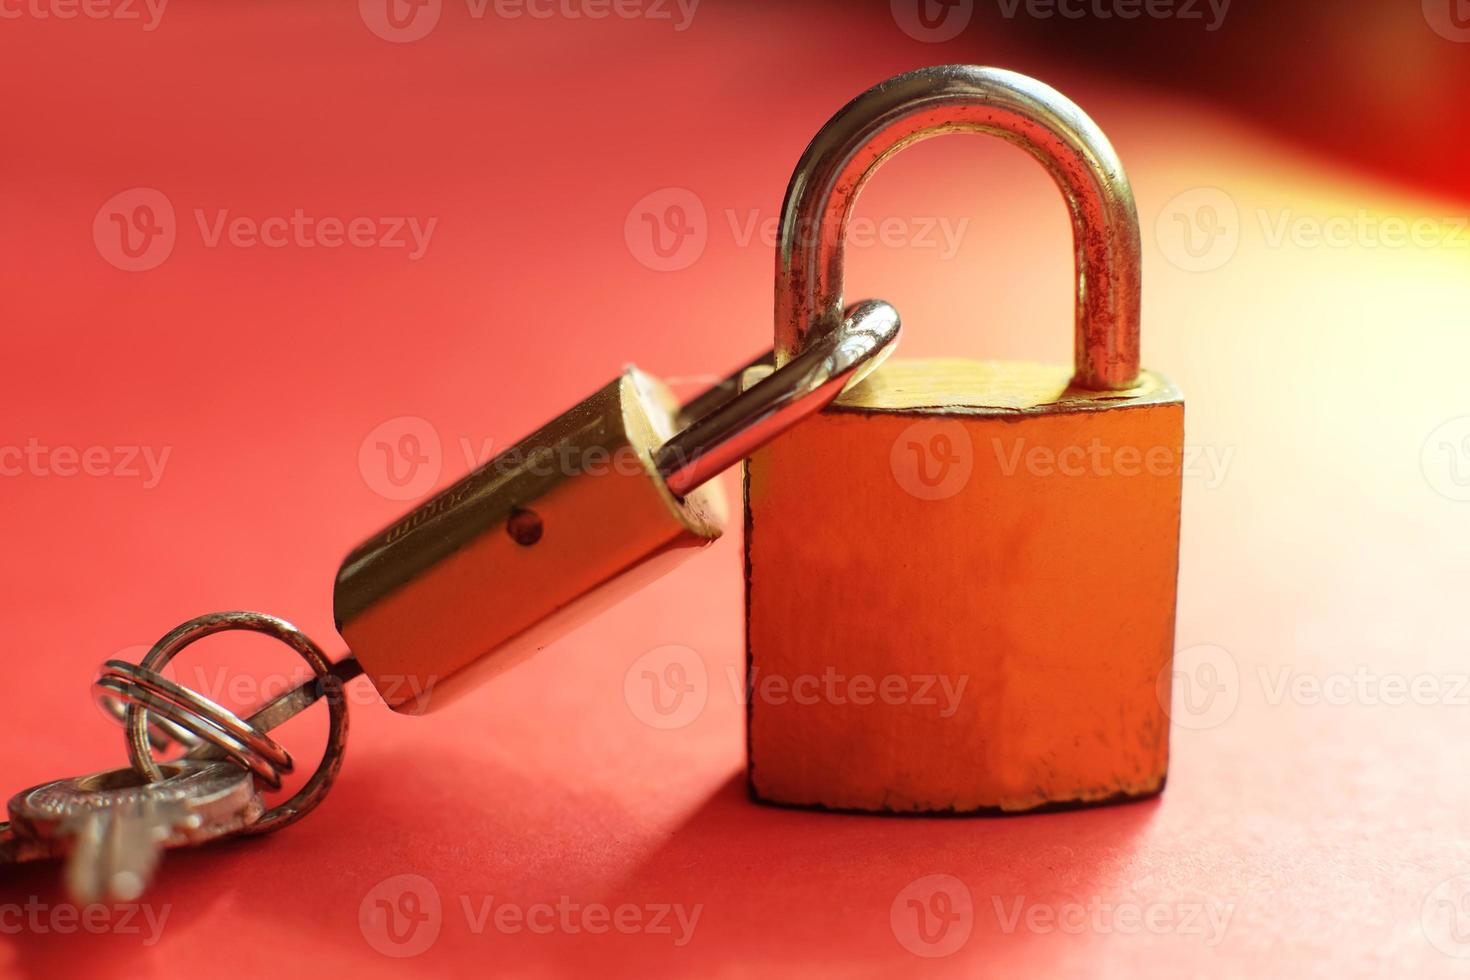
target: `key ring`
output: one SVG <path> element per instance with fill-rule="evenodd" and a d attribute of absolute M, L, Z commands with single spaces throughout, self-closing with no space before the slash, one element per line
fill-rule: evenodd
<path fill-rule="evenodd" d="M 235 611 L 207 614 L 184 623 L 162 638 L 136 666 L 122 661 L 108 661 L 95 687 L 129 704 L 125 717 L 129 759 L 137 773 L 151 782 L 161 779 L 164 771 L 154 758 L 147 714 L 156 711 L 211 745 L 189 753 L 189 758 L 229 757 L 252 771 L 269 786 L 279 787 L 281 774 L 292 770 L 290 755 L 263 730 L 271 726 L 251 723 L 298 692 L 276 699 L 249 720 L 242 719 L 219 704 L 164 677 L 160 672 L 172 658 L 193 642 L 218 632 L 241 629 L 262 633 L 284 642 L 307 662 L 317 676 L 309 683 L 327 700 L 329 713 L 328 741 L 318 768 L 295 795 L 270 809 L 244 832 L 265 833 L 295 822 L 318 805 L 328 792 L 342 764 L 349 723 L 343 683 L 355 675 L 340 668 L 342 663 L 356 664 L 350 657 L 334 665 L 311 639 L 284 619 L 257 612 Z"/>
<path fill-rule="evenodd" d="M 95 686 L 117 700 L 146 710 L 149 716 L 146 725 L 150 749 L 157 746 L 154 715 L 158 715 L 197 740 L 207 740 L 274 790 L 281 786 L 281 775 L 294 770 L 294 763 L 289 753 L 267 734 L 216 702 L 171 680 L 156 669 L 119 661 L 107 661 Z M 129 717 L 135 708 L 124 708 L 123 723 L 130 726 Z"/>

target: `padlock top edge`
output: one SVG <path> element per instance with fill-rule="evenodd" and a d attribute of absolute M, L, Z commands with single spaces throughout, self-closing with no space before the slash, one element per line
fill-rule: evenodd
<path fill-rule="evenodd" d="M 1116 391 L 1099 391 L 1073 387 L 1071 366 L 1028 362 L 975 361 L 960 359 L 892 359 L 839 399 L 827 411 L 843 413 L 893 413 L 1010 416 L 1112 410 L 1183 402 L 1182 392 L 1162 374 L 1143 370 L 1132 388 Z"/>

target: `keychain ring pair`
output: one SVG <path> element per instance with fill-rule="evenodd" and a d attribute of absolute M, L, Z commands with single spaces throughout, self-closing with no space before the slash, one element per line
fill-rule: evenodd
<path fill-rule="evenodd" d="M 349 721 L 342 677 L 316 643 L 292 624 L 277 617 L 249 610 L 211 613 L 183 623 L 158 641 L 138 665 L 116 660 L 108 661 L 95 685 L 100 693 L 129 703 L 124 719 L 130 763 L 138 774 L 152 783 L 165 778 L 149 734 L 149 712 L 155 712 L 210 745 L 189 751 L 187 759 L 227 757 L 250 771 L 268 787 L 279 788 L 281 775 L 294 768 L 289 753 L 265 732 L 294 712 L 271 718 L 272 708 L 307 691 L 314 692 L 308 703 L 325 696 L 329 712 L 328 741 L 318 768 L 295 795 L 268 810 L 246 829 L 251 833 L 266 833 L 298 820 L 320 804 L 337 776 L 345 751 Z M 187 646 L 207 636 L 229 630 L 247 630 L 265 634 L 291 647 L 312 669 L 316 676 L 298 689 L 277 699 L 246 720 L 214 701 L 161 675 L 162 669 Z"/>

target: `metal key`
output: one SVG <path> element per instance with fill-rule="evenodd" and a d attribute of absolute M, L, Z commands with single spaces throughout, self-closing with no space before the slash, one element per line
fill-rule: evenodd
<path fill-rule="evenodd" d="M 66 887 L 74 900 L 84 903 L 105 900 L 129 901 L 138 898 L 147 886 L 165 848 L 195 844 L 240 832 L 258 820 L 265 809 L 250 773 L 231 763 L 188 761 L 164 764 L 164 780 L 146 784 L 131 767 L 54 781 L 21 792 L 9 802 L 10 825 L 0 829 L 0 859 L 12 861 L 66 857 Z"/>

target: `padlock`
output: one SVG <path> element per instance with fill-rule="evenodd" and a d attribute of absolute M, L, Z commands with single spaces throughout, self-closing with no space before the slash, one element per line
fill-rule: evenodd
<path fill-rule="evenodd" d="M 1139 369 L 1140 239 L 1132 192 L 1112 146 L 1084 112 L 1049 86 L 1007 71 L 953 65 L 898 76 L 857 97 L 820 131 L 797 166 L 783 204 L 776 287 L 776 364 L 832 330 L 843 304 L 843 234 L 859 189 L 880 163 L 903 146 L 933 134 L 964 131 L 1001 136 L 1027 150 L 1050 170 L 1071 210 L 1077 261 L 1076 351 L 1072 369 L 1039 364 L 892 360 L 787 437 L 752 455 L 745 470 L 749 790 L 759 801 L 856 811 L 978 813 L 1063 808 L 1146 797 L 1163 790 L 1168 762 L 1168 683 L 1173 647 L 1181 495 L 1183 395 L 1162 376 Z"/>
<path fill-rule="evenodd" d="M 901 330 L 896 310 L 881 300 L 858 303 L 838 328 L 776 371 L 766 382 L 732 398 L 706 394 L 681 411 L 664 384 L 633 366 L 582 402 L 423 504 L 347 555 L 337 575 L 333 605 L 338 629 L 385 701 L 398 712 L 420 713 L 448 704 L 460 693 L 520 660 L 721 536 L 724 496 L 711 478 L 825 405 L 883 360 Z M 699 417 L 679 430 L 689 414 Z"/>

